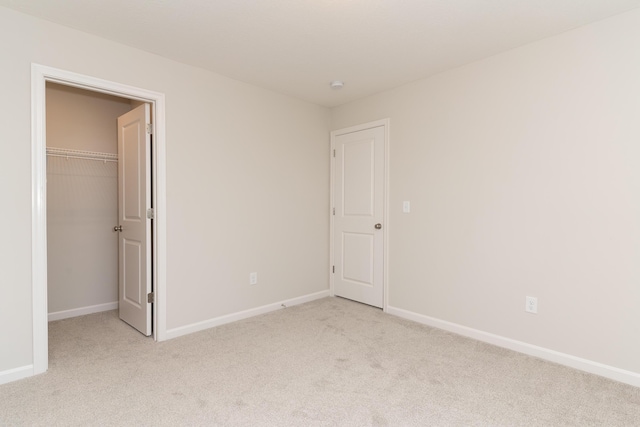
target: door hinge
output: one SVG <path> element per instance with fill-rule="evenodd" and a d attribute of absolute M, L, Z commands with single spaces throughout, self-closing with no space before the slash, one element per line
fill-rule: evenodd
<path fill-rule="evenodd" d="M 147 209 L 147 218 L 150 219 L 155 219 L 155 212 L 153 208 L 149 208 L 151 209 Z"/>
<path fill-rule="evenodd" d="M 332 210 L 332 214 L 335 215 L 335 206 Z"/>
<path fill-rule="evenodd" d="M 335 273 L 335 266 L 332 266 L 332 273 Z"/>
<path fill-rule="evenodd" d="M 333 152 L 333 156 L 335 159 L 336 155 L 336 151 L 334 148 Z"/>
<path fill-rule="evenodd" d="M 147 301 L 149 303 L 154 303 L 155 301 L 155 296 L 154 292 L 149 292 L 147 298 L 148 296 Z"/>
<path fill-rule="evenodd" d="M 150 123 L 149 122 L 146 126 L 146 128 L 147 134 L 152 135 L 153 133 L 153 125 Z"/>

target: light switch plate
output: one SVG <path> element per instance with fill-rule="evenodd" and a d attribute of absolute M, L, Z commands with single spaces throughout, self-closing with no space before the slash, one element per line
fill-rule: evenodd
<path fill-rule="evenodd" d="M 410 201 L 403 201 L 403 213 L 410 213 Z"/>

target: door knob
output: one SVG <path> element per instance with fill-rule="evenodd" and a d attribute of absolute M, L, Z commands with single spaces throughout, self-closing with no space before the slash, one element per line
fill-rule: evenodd
<path fill-rule="evenodd" d="M 380 229 L 382 228 L 382 224 L 378 223 L 374 225 L 375 229 Z"/>
<path fill-rule="evenodd" d="M 120 225 L 121 226 L 116 226 L 114 227 L 114 231 L 119 232 L 123 231 L 122 230 L 122 226 Z"/>

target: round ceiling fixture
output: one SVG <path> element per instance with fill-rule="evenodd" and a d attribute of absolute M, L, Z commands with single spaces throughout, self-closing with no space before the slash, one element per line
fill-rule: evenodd
<path fill-rule="evenodd" d="M 330 84 L 331 89 L 336 90 L 337 90 L 341 89 L 344 85 L 344 83 L 343 82 L 339 80 L 334 80 L 336 81 L 332 81 Z"/>

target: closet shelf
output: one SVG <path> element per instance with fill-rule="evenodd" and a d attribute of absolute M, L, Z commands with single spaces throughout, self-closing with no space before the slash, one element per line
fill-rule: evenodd
<path fill-rule="evenodd" d="M 47 156 L 67 158 L 68 159 L 75 159 L 94 160 L 108 162 L 117 162 L 118 158 L 117 154 L 106 153 L 87 151 L 67 149 L 51 147 L 47 147 L 46 152 Z"/>

